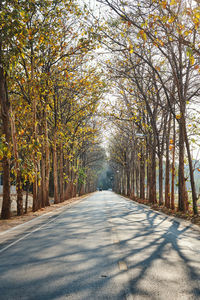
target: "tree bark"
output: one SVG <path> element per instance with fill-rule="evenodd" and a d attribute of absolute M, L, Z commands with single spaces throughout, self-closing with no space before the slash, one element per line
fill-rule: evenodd
<path fill-rule="evenodd" d="M 150 163 L 150 150 L 147 142 L 146 157 L 147 161 L 146 166 L 147 182 L 146 193 L 146 197 L 149 201 L 150 197 L 150 183 L 151 179 L 150 181 L 151 176 Z"/>
<path fill-rule="evenodd" d="M 172 150 L 172 166 L 171 183 L 171 205 L 170 205 L 172 210 L 176 209 L 175 208 L 175 190 L 174 192 L 175 186 L 174 187 L 175 183 L 175 151 L 176 135 L 175 124 L 176 122 L 174 117 L 173 124 L 173 140 L 174 146 Z"/>
<path fill-rule="evenodd" d="M 140 194 L 139 185 L 140 187 L 139 180 L 139 170 L 140 172 L 139 168 L 139 164 L 137 160 L 136 162 L 136 177 L 135 175 L 136 179 L 135 177 L 136 183 L 136 195 L 138 199 Z"/>
<path fill-rule="evenodd" d="M 131 194 L 130 196 L 133 200 L 135 197 L 135 156 L 134 158 L 135 154 L 134 156 L 135 152 L 133 148 L 131 156 L 132 163 L 131 174 Z"/>
<path fill-rule="evenodd" d="M 33 183 L 33 205 L 32 209 L 33 211 L 37 211 L 38 209 L 38 181 L 37 174 L 38 170 L 37 165 L 37 161 L 35 155 L 37 154 L 33 153 L 33 163 L 35 175 L 35 179 Z M 37 108 L 36 97 L 34 96 L 32 86 L 31 89 L 31 94 L 30 96 L 32 100 L 32 104 L 33 122 L 33 137 L 36 142 L 37 139 L 37 125 L 36 121 L 37 117 L 36 114 Z M 31 47 L 30 45 L 31 51 L 31 82 L 33 82 L 34 76 L 34 55 L 33 42 L 32 40 L 30 41 Z"/>
<path fill-rule="evenodd" d="M 58 180 L 57 163 L 57 152 L 56 137 L 54 133 L 53 149 L 53 169 L 54 185 L 54 202 L 55 204 L 59 203 L 58 190 Z"/>
<path fill-rule="evenodd" d="M 160 206 L 163 205 L 163 155 L 161 152 L 159 155 L 159 204 Z"/>
<path fill-rule="evenodd" d="M 142 147 L 141 146 L 141 150 L 140 154 L 141 152 L 140 165 L 140 198 L 143 199 L 145 198 L 145 166 L 144 155 Z"/>
<path fill-rule="evenodd" d="M 45 180 L 46 182 L 45 175 L 45 147 L 43 144 L 42 148 L 42 152 L 41 165 L 41 193 L 42 191 L 41 196 L 41 207 L 45 207 L 46 191 L 46 187 Z"/>
<path fill-rule="evenodd" d="M 62 144 L 60 147 L 60 202 L 63 202 L 64 200 L 64 179 L 63 164 L 63 153 Z"/>
<path fill-rule="evenodd" d="M 185 151 L 184 146 L 185 136 L 184 138 L 185 133 L 184 126 L 184 116 L 181 112 L 181 117 L 179 120 L 179 165 L 178 176 L 179 180 L 178 201 L 178 210 L 184 212 L 186 212 L 186 188 L 185 184 L 184 165 L 184 157 Z"/>
<path fill-rule="evenodd" d="M 126 177 L 128 178 L 126 178 L 127 184 L 127 196 L 130 196 L 130 170 L 128 166 L 126 166 L 126 175 L 127 173 Z"/>
<path fill-rule="evenodd" d="M 6 80 L 3 67 L 2 64 L 2 47 L 0 42 L 0 100 L 1 106 L 2 128 L 2 132 L 5 136 L 5 140 L 7 147 L 10 145 L 11 135 L 10 130 L 10 126 L 9 107 L 10 107 L 8 98 Z M 7 154 L 4 154 L 2 161 L 3 169 L 3 201 L 2 205 L 1 218 L 4 219 L 9 219 L 11 215 L 11 208 L 10 187 L 10 160 L 7 156 Z"/>
<path fill-rule="evenodd" d="M 122 194 L 125 195 L 126 195 L 126 181 L 125 170 L 123 166 L 122 175 Z"/>
<path fill-rule="evenodd" d="M 13 144 L 14 156 L 15 164 L 16 178 L 16 182 L 17 200 L 17 214 L 18 216 L 23 215 L 23 194 L 21 178 L 21 174 L 19 162 L 19 155 L 18 150 L 16 137 L 15 120 L 12 110 L 11 108 L 11 114 L 12 114 L 10 119 L 11 121 L 11 132 Z"/>
<path fill-rule="evenodd" d="M 24 213 L 27 213 L 28 209 L 28 202 L 29 188 L 30 186 L 28 182 L 26 185 L 26 195 L 25 204 L 25 208 Z"/>
<path fill-rule="evenodd" d="M 49 195 L 49 185 L 50 167 L 50 152 L 49 147 L 48 130 L 47 120 L 46 111 L 45 113 L 45 146 L 45 206 L 50 206 Z"/>
<path fill-rule="evenodd" d="M 196 216 L 198 213 L 198 209 L 197 202 L 198 198 L 196 192 L 195 182 L 194 177 L 194 172 L 192 163 L 192 159 L 190 149 L 190 147 L 187 134 L 186 128 L 186 124 L 184 124 L 185 132 L 185 140 L 187 152 L 189 165 L 190 174 L 190 178 L 192 193 L 193 207 L 193 211 Z"/>
<path fill-rule="evenodd" d="M 171 115 L 170 117 L 168 127 L 167 133 L 166 136 L 166 155 L 165 172 L 165 207 L 169 208 L 170 206 L 170 173 L 170 169 L 169 152 L 169 141 L 170 137 L 171 119 Z M 173 145 L 171 146 L 175 147 L 174 142 L 173 140 Z"/>
<path fill-rule="evenodd" d="M 153 140 L 153 144 L 150 151 L 151 153 L 151 170 L 150 187 L 150 195 L 149 199 L 150 203 L 157 203 L 156 190 L 156 150 L 155 152 L 156 144 L 156 139 L 154 135 Z"/>

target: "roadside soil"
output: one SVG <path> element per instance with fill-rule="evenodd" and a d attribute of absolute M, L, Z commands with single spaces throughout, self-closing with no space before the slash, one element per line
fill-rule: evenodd
<path fill-rule="evenodd" d="M 89 195 L 83 195 L 83 196 L 72 198 L 65 201 L 61 203 L 56 204 L 52 204 L 49 206 L 41 209 L 33 213 L 30 207 L 28 209 L 28 213 L 21 216 L 16 216 L 16 211 L 12 211 L 12 216 L 10 219 L 6 220 L 4 220 L 0 219 L 0 232 L 7 231 L 5 230 L 11 229 L 11 228 L 26 222 L 39 216 L 45 214 L 54 210 L 57 208 L 64 206 L 66 206 L 72 203 L 84 198 L 88 196 Z M 30 198 L 31 200 L 31 195 Z"/>

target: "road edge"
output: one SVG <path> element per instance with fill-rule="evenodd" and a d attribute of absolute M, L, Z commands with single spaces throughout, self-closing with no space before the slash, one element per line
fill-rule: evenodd
<path fill-rule="evenodd" d="M 22 227 L 30 224 L 30 226 L 33 222 L 43 218 L 44 217 L 55 214 L 57 212 L 60 210 L 60 212 L 61 212 L 67 208 L 68 209 L 74 205 L 78 204 L 79 203 L 87 198 L 91 196 L 91 194 L 87 194 L 80 199 L 78 199 L 72 202 L 66 204 L 60 207 L 56 208 L 53 210 L 40 215 L 41 216 L 36 216 L 31 219 L 31 220 L 23 222 L 23 223 L 17 225 L 12 227 L 12 228 L 5 230 L 1 232 L 0 233 L 0 237 L 3 237 L 7 232 L 7 234 L 13 231 L 17 230 Z"/>
<path fill-rule="evenodd" d="M 174 216 L 168 215 L 163 212 L 158 211 L 153 209 L 145 204 L 139 203 L 136 201 L 131 199 L 118 194 L 117 195 L 124 199 L 128 201 L 133 202 L 139 206 L 140 206 L 146 209 L 146 210 L 150 210 L 166 218 L 166 216 L 168 220 L 172 220 L 179 224 L 183 225 L 181 226 L 189 227 L 196 231 L 200 232 L 200 227 L 187 220 L 182 219 Z"/>

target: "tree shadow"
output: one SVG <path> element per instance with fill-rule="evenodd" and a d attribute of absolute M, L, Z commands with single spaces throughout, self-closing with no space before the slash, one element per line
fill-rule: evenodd
<path fill-rule="evenodd" d="M 130 289 L 135 299 L 165 299 L 167 294 L 169 299 L 178 299 L 182 290 L 182 295 L 195 300 L 200 296 L 198 254 L 187 247 L 187 241 L 194 239 L 199 242 L 197 235 L 191 231 L 189 227 L 182 227 L 180 224 L 143 207 L 126 201 L 116 202 L 109 194 L 109 199 L 102 201 L 84 201 L 62 214 L 60 218 L 54 219 L 40 230 L 36 231 L 0 255 L 0 299 L 15 299 L 28 299 L 32 300 L 39 299 L 74 299 L 78 300 L 99 299 L 107 299 L 120 300 L 125 299 L 124 291 Z M 116 244 L 112 243 L 112 231 L 114 227 L 118 233 L 120 242 Z M 118 270 L 118 261 L 125 261 L 128 266 L 128 270 Z M 130 282 L 121 284 L 123 274 L 128 272 Z M 174 272 L 178 268 L 178 275 Z M 108 223 L 111 218 L 112 222 Z"/>
<path fill-rule="evenodd" d="M 122 287 L 116 285 L 114 279 L 118 272 L 117 265 L 117 259 L 113 254 L 113 245 L 110 238 L 110 229 L 106 215 L 102 213 L 102 205 L 97 207 L 86 205 L 80 205 L 78 209 L 74 208 L 68 211 L 60 218 L 54 220 L 41 229 L 35 232 L 1 254 L 0 259 L 1 272 L 0 285 L 0 295 L 4 295 L 4 299 L 85 299 L 125 299 L 124 291 Z"/>
<path fill-rule="evenodd" d="M 179 223 L 157 213 L 142 207 L 133 205 L 132 210 L 130 204 L 127 212 L 123 211 L 121 223 L 117 211 L 114 217 L 116 221 L 115 226 L 118 226 L 118 230 L 120 235 L 120 248 L 125 254 L 122 259 L 127 262 L 129 275 L 131 279 L 129 287 L 131 289 L 133 296 L 137 296 L 145 300 L 148 294 L 148 299 L 164 299 L 171 294 L 173 299 L 178 299 L 182 297 L 187 297 L 183 299 L 199 299 L 200 295 L 200 251 L 195 248 L 200 246 L 199 239 L 199 235 L 194 231 L 190 231 L 190 225 L 182 227 Z M 182 272 L 182 274 L 176 273 L 176 268 Z M 195 240 L 195 243 L 192 250 L 191 245 Z M 169 294 L 169 287 L 173 289 Z M 128 230 L 125 234 L 123 230 Z M 123 233 L 126 237 L 127 238 L 123 238 Z M 166 289 L 165 293 L 162 289 Z M 126 221 L 129 225 L 126 226 Z M 137 220 L 137 214 L 139 218 Z"/>

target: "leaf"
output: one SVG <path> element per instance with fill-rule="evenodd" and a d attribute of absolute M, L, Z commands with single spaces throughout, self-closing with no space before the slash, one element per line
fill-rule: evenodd
<path fill-rule="evenodd" d="M 192 49 L 188 47 L 187 47 L 186 51 L 186 55 L 189 57 L 192 56 Z"/>
<path fill-rule="evenodd" d="M 145 32 L 143 31 L 145 30 L 141 30 L 140 29 L 139 34 L 142 38 L 142 39 L 146 41 L 147 40 L 147 36 Z"/>
<path fill-rule="evenodd" d="M 189 59 L 190 59 L 190 64 L 193 65 L 195 61 L 194 56 L 192 54 Z"/>
<path fill-rule="evenodd" d="M 162 8 L 164 8 L 165 10 L 167 3 L 167 1 L 162 1 L 161 4 Z"/>
<path fill-rule="evenodd" d="M 175 17 L 171 17 L 168 21 L 169 23 L 173 23 L 175 19 Z"/>
<path fill-rule="evenodd" d="M 172 6 L 176 4 L 178 2 L 175 0 L 171 0 L 170 5 L 172 5 Z"/>

